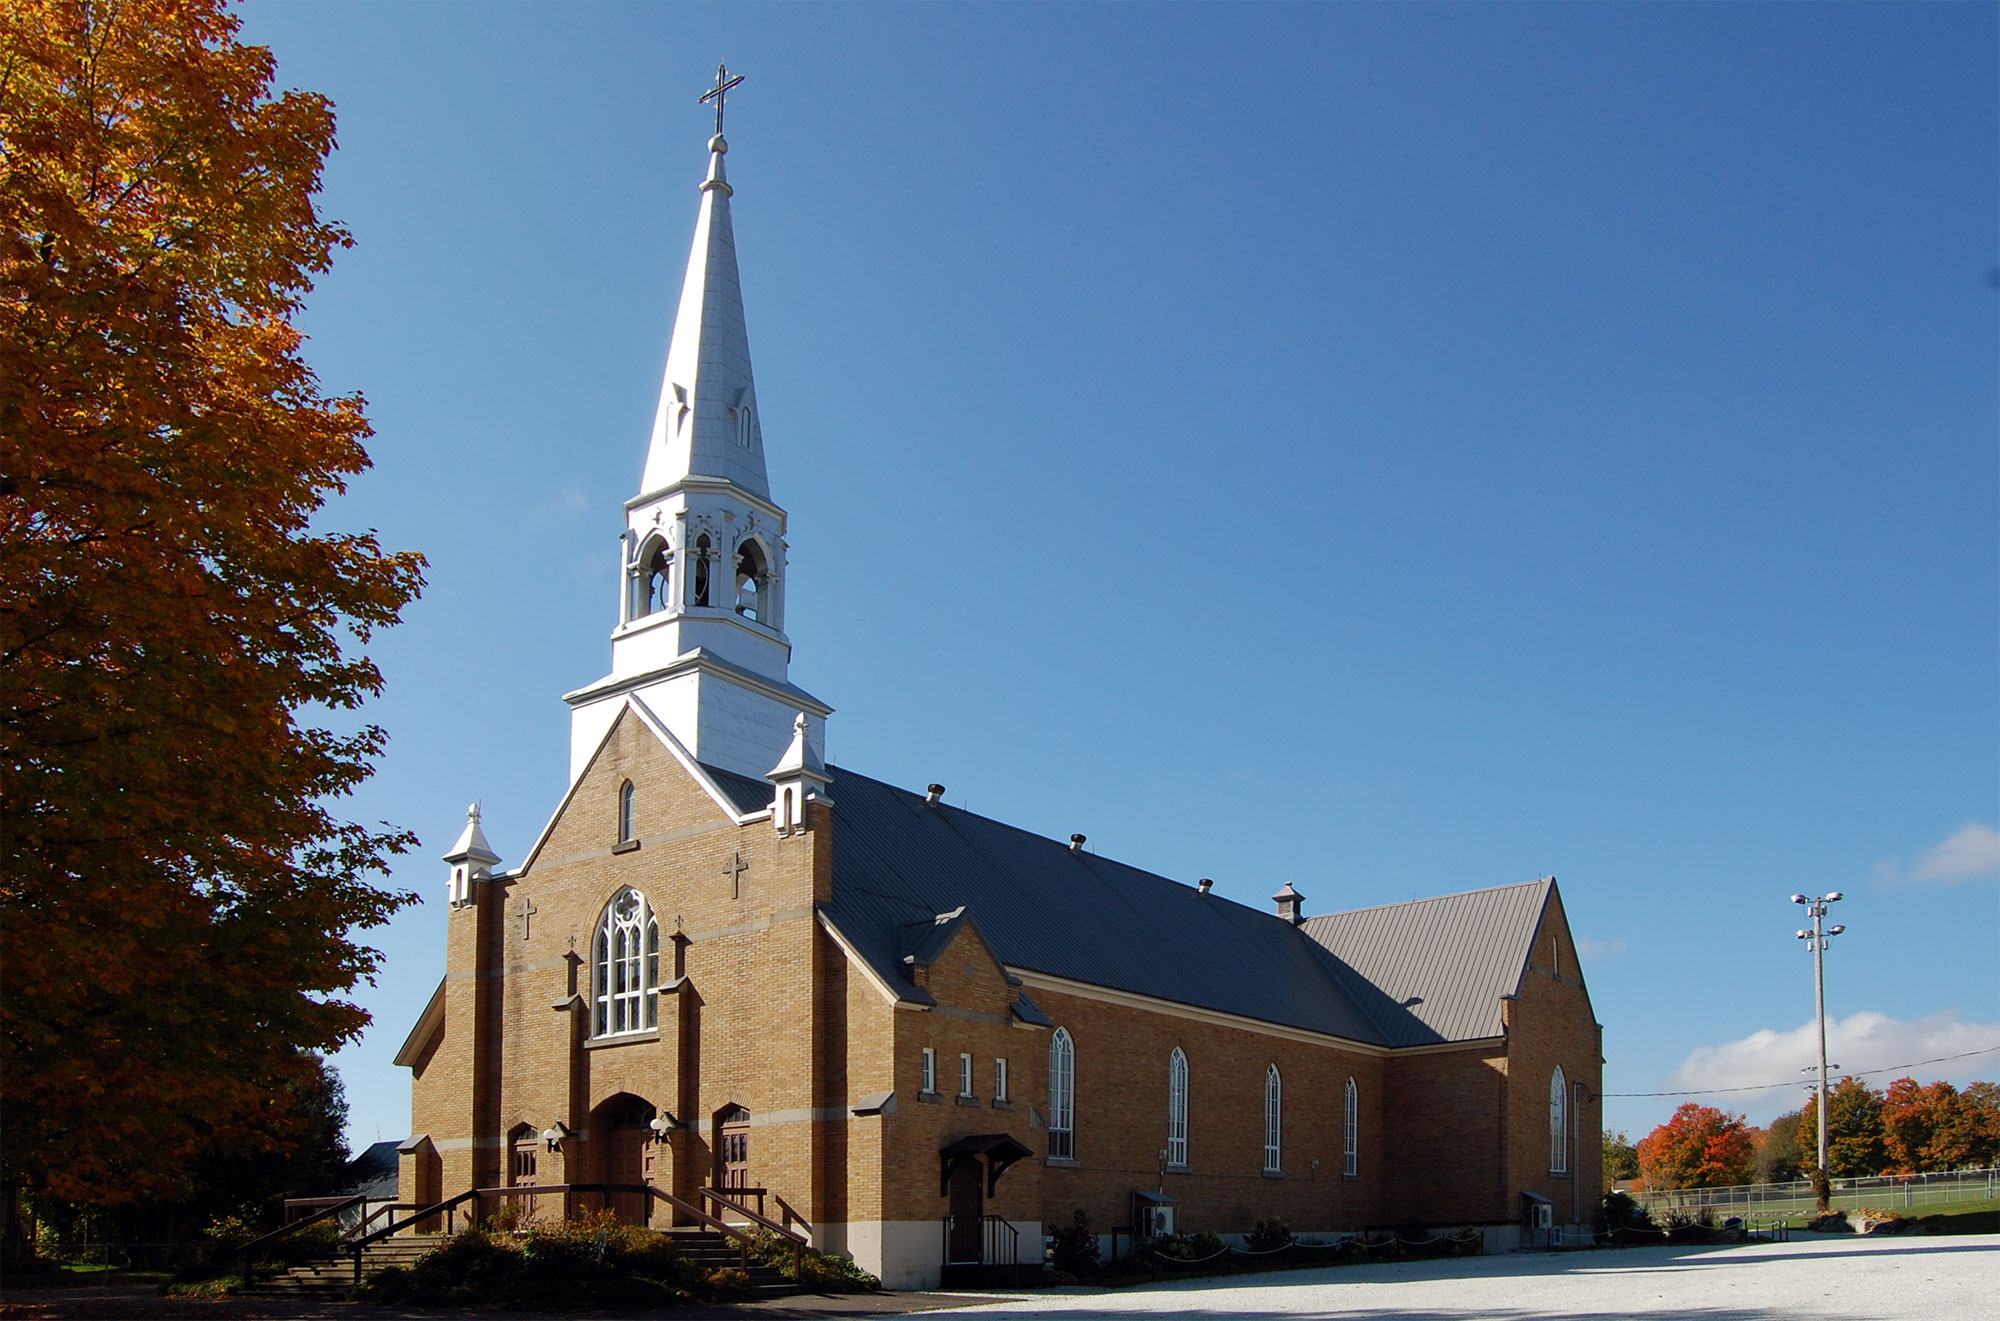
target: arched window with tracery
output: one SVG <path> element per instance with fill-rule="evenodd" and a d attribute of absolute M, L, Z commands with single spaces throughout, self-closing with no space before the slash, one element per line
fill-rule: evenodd
<path fill-rule="evenodd" d="M 1049 1129 L 1049 1156 L 1055 1159 L 1074 1159 L 1074 1043 L 1066 1028 L 1059 1027 L 1051 1039 L 1049 1096 L 1050 1104 Z"/>
<path fill-rule="evenodd" d="M 765 600 L 768 589 L 768 562 L 761 546 L 754 540 L 745 540 L 739 548 L 735 574 L 735 593 L 734 608 L 739 615 L 762 622 L 768 622 L 768 608 Z"/>
<path fill-rule="evenodd" d="M 1550 1157 L 1550 1173 L 1567 1174 L 1569 1166 L 1568 1154 L 1569 1144 L 1569 1112 L 1567 1083 L 1563 1069 L 1558 1065 L 1552 1074 L 1549 1097 Z"/>
<path fill-rule="evenodd" d="M 1266 1174 L 1281 1173 L 1282 1123 L 1282 1083 L 1280 1073 L 1276 1065 L 1271 1063 L 1267 1069 L 1265 1084 L 1264 1168 Z"/>
<path fill-rule="evenodd" d="M 1188 1132 L 1189 1080 L 1188 1061 L 1182 1049 L 1177 1046 L 1169 1056 L 1167 1161 L 1170 1166 L 1186 1166 L 1188 1162 Z"/>
<path fill-rule="evenodd" d="M 1343 1175 L 1352 1179 L 1359 1176 L 1359 1113 L 1358 1088 L 1354 1079 L 1350 1076 L 1345 1083 L 1343 1137 Z"/>
<path fill-rule="evenodd" d="M 594 950 L 594 1036 L 608 1036 L 657 1028 L 657 989 L 659 985 L 659 925 L 644 895 L 629 887 L 619 891 L 605 909 L 597 931 Z"/>

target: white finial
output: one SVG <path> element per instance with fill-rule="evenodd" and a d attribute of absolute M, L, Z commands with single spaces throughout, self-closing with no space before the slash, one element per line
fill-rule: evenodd
<path fill-rule="evenodd" d="M 810 727 L 808 718 L 802 710 L 796 714 L 793 725 L 796 735 L 803 737 L 807 735 Z"/>
<path fill-rule="evenodd" d="M 475 802 L 468 805 L 467 812 L 467 817 L 469 821 L 477 822 L 481 820 L 481 809 L 479 803 Z"/>

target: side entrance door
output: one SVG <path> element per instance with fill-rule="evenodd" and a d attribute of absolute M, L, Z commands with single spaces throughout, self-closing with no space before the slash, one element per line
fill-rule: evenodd
<path fill-rule="evenodd" d="M 634 1107 L 619 1115 L 610 1132 L 607 1167 L 607 1182 L 624 1185 L 653 1183 L 655 1153 L 652 1129 L 649 1125 L 650 1116 Z M 629 1223 L 646 1224 L 647 1199 L 642 1193 L 620 1192 L 610 1196 L 609 1204 L 618 1216 Z"/>
<path fill-rule="evenodd" d="M 950 1228 L 947 1247 L 950 1264 L 976 1264 L 982 1261 L 983 1188 L 980 1164 L 975 1158 L 961 1157 L 952 1166 L 949 1183 Z"/>

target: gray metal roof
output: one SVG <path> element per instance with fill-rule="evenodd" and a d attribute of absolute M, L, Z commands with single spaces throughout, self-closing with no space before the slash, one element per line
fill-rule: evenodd
<path fill-rule="evenodd" d="M 1324 950 L 1328 964 L 1378 1025 L 1385 1044 L 1404 1046 L 1494 1037 L 1502 1034 L 1501 998 L 1516 991 L 1554 881 L 1544 880 L 1309 918 L 1301 929 Z"/>
<path fill-rule="evenodd" d="M 834 770 L 833 890 L 823 914 L 887 984 L 919 1004 L 933 999 L 907 979 L 906 954 L 926 962 L 970 919 L 1004 965 L 1384 1046 L 1413 1046 L 1500 1036 L 1500 997 L 1515 992 L 1553 883 L 1552 879 L 1313 917 L 1300 926 L 1152 873 L 923 797 L 841 767 Z M 768 807 L 773 790 L 767 782 L 703 766 L 739 812 Z"/>
<path fill-rule="evenodd" d="M 886 983 L 914 999 L 922 998 L 906 977 L 902 957 L 911 950 L 913 924 L 928 924 L 961 905 L 1004 965 L 1366 1042 L 1382 1042 L 1382 1034 L 1310 942 L 1281 919 L 1140 869 L 912 794 L 841 767 L 834 771 L 833 895 L 825 916 Z"/>

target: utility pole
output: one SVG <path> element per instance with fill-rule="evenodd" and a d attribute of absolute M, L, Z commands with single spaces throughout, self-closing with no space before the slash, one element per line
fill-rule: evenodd
<path fill-rule="evenodd" d="M 1791 902 L 1806 906 L 1813 921 L 1812 929 L 1796 931 L 1796 938 L 1805 942 L 1814 959 L 1818 1053 L 1817 1112 L 1817 1165 L 1823 1177 L 1828 1177 L 1828 1077 L 1824 969 L 1824 953 L 1829 940 L 1845 931 L 1844 925 L 1824 926 L 1829 903 L 1840 901 L 1844 896 L 1837 890 L 1822 896 L 1791 895 Z"/>

